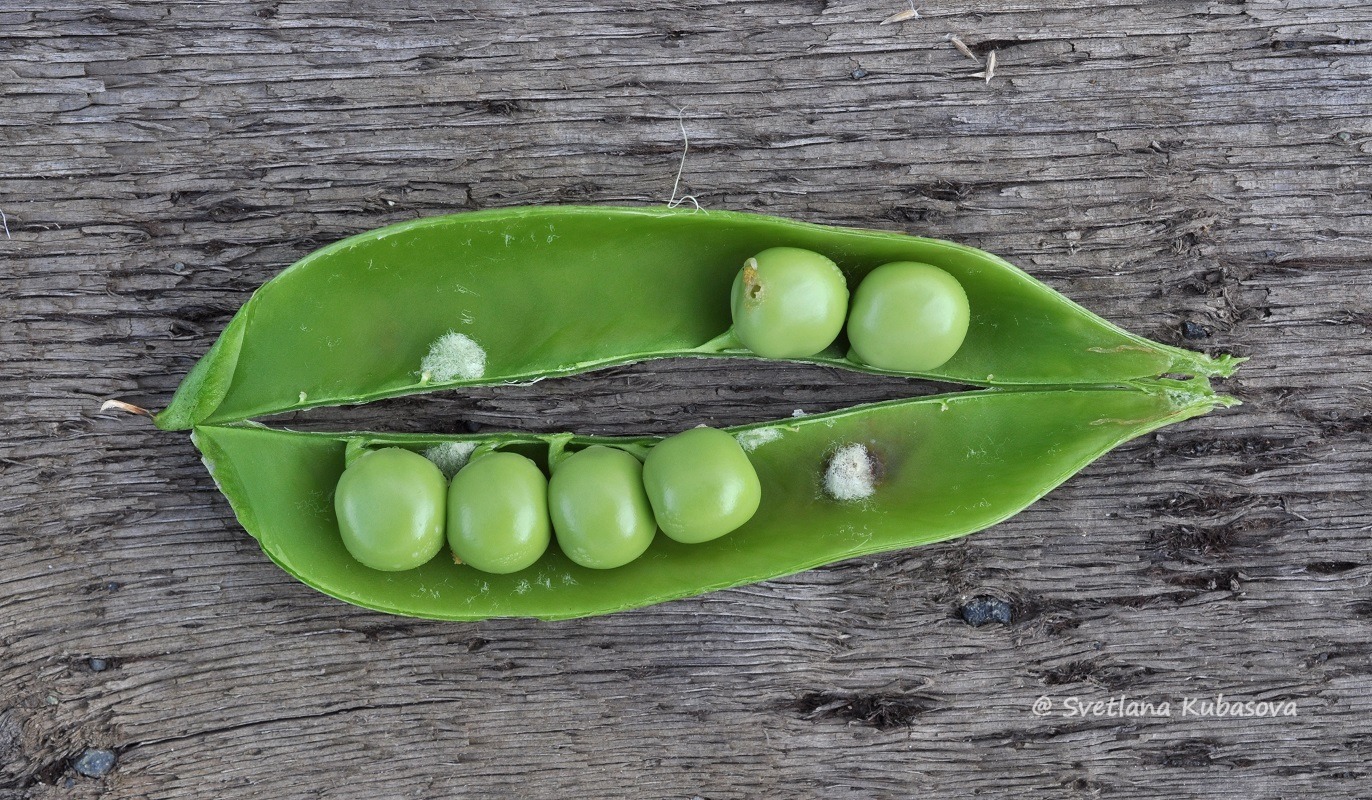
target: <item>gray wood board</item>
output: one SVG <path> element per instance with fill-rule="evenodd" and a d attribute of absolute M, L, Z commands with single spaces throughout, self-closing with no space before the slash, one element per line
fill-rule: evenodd
<path fill-rule="evenodd" d="M 403 3 L 45 3 L 42 11 L 0 0 L 0 348 L 0 797 L 904 797 L 909 796 L 1346 797 L 1372 794 L 1369 511 L 1372 185 L 1372 8 L 1360 0 L 1040 3 L 920 2 L 920 18 L 880 27 L 901 2 L 737 2 Z M 1253 359 L 1225 387 L 1246 403 L 1126 444 L 1011 521 L 958 542 L 857 560 L 771 582 L 609 617 L 563 623 L 430 624 L 359 610 L 310 591 L 273 566 L 235 522 L 184 435 L 153 432 L 141 419 L 97 412 L 107 396 L 159 407 L 252 290 L 299 256 L 347 235 L 416 216 L 529 203 L 663 204 L 671 195 L 682 147 L 678 116 L 692 140 L 679 189 L 705 206 L 939 236 L 997 252 L 1104 317 L 1153 339 Z M 295 425 L 450 431 L 470 421 L 492 429 L 641 433 L 762 420 L 945 388 L 821 369 L 708 361 L 619 367 L 588 376 L 308 414 Z M 1253 719 L 1183 715 L 1184 699 L 1296 701 L 1297 716 Z M 1066 715 L 1068 700 L 1170 702 L 1173 716 Z M 969 626 L 962 608 L 979 595 L 1006 602 L 1011 621 Z M 998 65 L 989 82 L 975 76 L 993 51 Z M 959 35 L 982 62 L 962 56 L 947 36 Z"/>

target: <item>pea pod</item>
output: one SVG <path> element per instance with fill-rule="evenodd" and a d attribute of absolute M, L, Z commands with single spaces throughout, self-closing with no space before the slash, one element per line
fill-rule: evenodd
<path fill-rule="evenodd" d="M 1110 385 L 1167 374 L 1228 375 L 1238 363 L 1152 342 L 1111 325 L 996 256 L 954 243 L 893 233 L 836 228 L 743 213 L 604 207 L 529 207 L 421 219 L 354 236 L 309 255 L 261 287 L 243 306 L 155 420 L 164 430 L 217 425 L 308 407 L 360 402 L 443 387 L 525 381 L 626 362 L 674 356 L 750 356 L 729 333 L 731 286 L 744 260 L 765 248 L 787 246 L 821 252 L 841 265 L 851 287 L 879 264 L 903 260 L 932 264 L 952 274 L 966 291 L 974 314 L 965 341 L 951 360 L 927 372 L 902 373 L 978 386 Z M 843 339 L 806 361 L 882 373 L 850 357 Z"/>
<path fill-rule="evenodd" d="M 982 391 L 858 406 L 835 413 L 730 429 L 749 452 L 761 484 L 761 506 L 745 525 L 724 538 L 688 546 L 659 535 L 644 556 L 616 570 L 590 570 L 573 564 L 554 546 L 531 568 L 505 575 L 484 574 L 440 558 L 409 572 L 383 573 L 363 567 L 346 554 L 330 500 L 350 447 L 398 446 L 420 451 L 444 441 L 467 441 L 521 454 L 545 464 L 550 448 L 606 444 L 648 449 L 658 440 L 504 434 L 483 436 L 339 435 L 274 430 L 251 424 L 197 426 L 192 437 L 240 521 L 273 561 L 308 585 L 346 601 L 382 611 L 420 617 L 461 620 L 508 616 L 557 619 L 608 613 L 788 574 L 845 558 L 950 539 L 982 529 L 1018 512 L 1110 449 L 1141 434 L 1233 402 L 1197 381 L 1146 380 L 1126 386 Z M 865 448 L 877 465 L 875 489 L 865 499 L 840 501 L 826 493 L 825 470 L 835 451 L 855 444 Z"/>

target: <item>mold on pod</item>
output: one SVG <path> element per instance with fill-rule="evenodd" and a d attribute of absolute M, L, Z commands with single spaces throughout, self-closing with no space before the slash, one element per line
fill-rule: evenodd
<path fill-rule="evenodd" d="M 476 442 L 447 442 L 427 448 L 422 454 L 437 466 L 446 478 L 450 479 L 465 466 L 477 446 Z"/>
<path fill-rule="evenodd" d="M 455 380 L 478 381 L 485 373 L 487 357 L 485 351 L 470 336 L 450 330 L 433 343 L 421 362 L 419 372 L 422 383 L 447 383 Z"/>
<path fill-rule="evenodd" d="M 764 445 L 776 441 L 782 437 L 782 431 L 775 427 L 766 427 L 740 431 L 734 437 L 745 452 L 751 452 Z"/>
<path fill-rule="evenodd" d="M 865 500 L 875 494 L 881 476 L 881 461 L 862 443 L 848 443 L 837 448 L 827 461 L 823 478 L 823 487 L 826 494 L 833 499 L 842 502 Z"/>

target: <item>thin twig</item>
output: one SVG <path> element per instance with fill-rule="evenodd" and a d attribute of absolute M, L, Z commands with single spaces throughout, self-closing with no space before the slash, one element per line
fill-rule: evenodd
<path fill-rule="evenodd" d="M 12 239 L 8 226 L 6 217 L 3 211 L 0 209 L 0 226 L 2 226 L 7 240 Z"/>
<path fill-rule="evenodd" d="M 677 196 L 689 148 L 689 139 L 684 124 L 684 107 L 678 109 L 678 121 L 683 141 L 683 149 L 671 196 L 667 204 L 667 208 L 675 208 L 688 200 L 692 203 L 697 211 L 703 211 L 696 197 L 692 195 L 683 195 L 679 200 Z"/>

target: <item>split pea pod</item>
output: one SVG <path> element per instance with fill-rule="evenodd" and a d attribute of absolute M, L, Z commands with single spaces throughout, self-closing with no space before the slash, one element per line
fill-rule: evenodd
<path fill-rule="evenodd" d="M 716 540 L 686 545 L 658 535 L 643 556 L 614 570 L 587 569 L 568 559 L 554 543 L 536 564 L 505 575 L 482 573 L 440 556 L 409 572 L 384 573 L 361 566 L 343 549 L 330 498 L 344 466 L 348 444 L 423 450 L 443 441 L 469 441 L 527 457 L 544 466 L 553 441 L 572 450 L 594 447 L 650 448 L 659 440 L 510 434 L 461 437 L 302 433 L 251 426 L 202 426 L 193 435 L 215 479 L 240 520 L 274 562 L 306 584 L 348 602 L 383 611 L 419 617 L 464 620 L 511 616 L 557 619 L 608 613 L 789 574 L 846 558 L 951 539 L 988 527 L 1018 512 L 1113 447 L 1162 426 L 1202 414 L 1228 401 L 1198 382 L 1155 381 L 1128 387 L 974 392 L 859 406 L 837 412 L 727 430 L 746 450 L 761 482 L 761 506 L 742 527 Z M 829 478 L 835 453 L 856 446 L 873 462 L 871 494 L 861 499 L 836 499 Z"/>
<path fill-rule="evenodd" d="M 440 388 L 525 381 L 647 359 L 686 356 L 753 356 L 731 331 L 731 290 L 744 262 L 770 247 L 795 247 L 821 254 L 836 263 L 853 289 L 876 267 L 892 262 L 928 263 L 952 275 L 965 291 L 972 310 L 969 328 L 955 355 L 935 369 L 899 373 L 979 386 L 1102 385 L 1169 374 L 1208 376 L 1232 373 L 1237 359 L 1213 358 L 1147 340 L 1111 325 L 994 255 L 955 243 L 900 234 L 816 225 L 745 213 L 602 207 L 528 207 L 422 219 L 354 236 L 311 254 L 256 290 L 155 420 L 164 430 L 227 423 L 308 407 L 361 402 Z M 840 335 L 831 347 L 803 361 L 871 372 L 892 372 L 863 364 Z"/>
<path fill-rule="evenodd" d="M 188 429 L 239 520 L 275 562 L 305 583 L 348 602 L 392 613 L 444 619 L 526 616 L 554 619 L 612 612 L 779 576 L 837 560 L 962 536 L 1010 517 L 1114 446 L 1150 431 L 1233 402 L 1211 391 L 1207 377 L 1231 374 L 1240 359 L 1210 357 L 1147 340 L 1113 326 L 993 255 L 952 243 L 888 233 L 810 225 L 750 214 L 565 206 L 510 209 L 415 221 L 356 236 L 311 254 L 263 286 L 247 301 L 155 420 L 162 429 Z M 729 429 L 738 447 L 691 435 L 651 456 L 661 440 L 503 434 L 461 437 L 302 433 L 264 428 L 253 418 L 286 411 L 473 385 L 536 380 L 619 363 L 678 356 L 760 358 L 759 353 L 862 371 L 913 375 L 996 389 L 860 406 L 825 415 Z M 363 553 L 374 569 L 348 554 L 369 542 L 355 533 L 374 516 L 343 471 L 364 452 L 469 453 L 476 449 L 486 466 L 450 486 L 448 542 L 483 572 L 439 555 L 409 570 L 427 551 Z M 616 552 L 564 551 L 596 539 L 596 516 L 551 511 L 558 537 L 550 542 L 541 504 L 543 478 L 578 461 L 613 461 L 636 511 Z M 845 298 L 818 318 L 824 350 L 802 357 L 767 323 L 766 299 L 771 255 L 815 262 L 797 285 L 807 288 L 818 273 L 823 296 Z M 676 473 L 669 450 L 710 452 L 748 480 L 662 481 Z M 890 320 L 901 321 L 937 287 L 955 303 L 892 336 Z M 388 514 L 374 530 L 405 524 L 430 546 L 434 538 L 427 516 Z M 548 499 L 589 495 L 594 483 L 567 491 L 550 485 Z M 508 547 L 473 533 L 494 525 L 505 531 Z M 436 484 L 413 507 L 439 508 Z M 532 517 L 516 499 L 540 497 Z M 728 503 L 706 502 L 726 489 L 738 495 Z M 927 344 L 911 350 L 900 341 L 923 336 Z M 666 535 L 650 537 L 651 513 Z M 518 466 L 518 487 L 500 469 Z"/>

